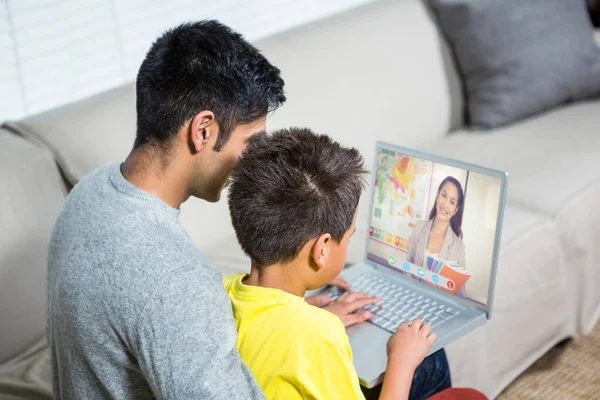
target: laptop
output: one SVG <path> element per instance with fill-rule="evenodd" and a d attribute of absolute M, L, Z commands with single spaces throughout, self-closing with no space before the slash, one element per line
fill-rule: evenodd
<path fill-rule="evenodd" d="M 410 322 L 417 317 L 432 324 L 432 330 L 438 337 L 427 355 L 433 353 L 484 324 L 491 316 L 498 255 L 508 177 L 507 173 L 385 143 L 377 142 L 371 181 L 369 231 L 366 240 L 366 261 L 344 268 L 342 275 L 352 286 L 352 290 L 380 297 L 381 302 L 365 307 L 374 313 L 370 321 L 347 328 L 354 359 L 354 364 L 362 386 L 371 388 L 380 383 L 387 364 L 386 343 L 402 321 Z M 335 299 L 342 294 L 340 289 L 330 287 L 322 289 Z"/>

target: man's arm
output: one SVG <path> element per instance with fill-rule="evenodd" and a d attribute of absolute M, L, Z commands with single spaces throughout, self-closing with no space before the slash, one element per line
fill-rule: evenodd
<path fill-rule="evenodd" d="M 208 398 L 213 399 L 265 399 L 250 371 L 242 361 L 236 347 L 237 334 L 230 303 L 224 291 L 220 274 L 191 267 L 172 272 L 156 287 L 148 300 L 136 326 L 134 349 L 141 370 L 158 399 Z"/>

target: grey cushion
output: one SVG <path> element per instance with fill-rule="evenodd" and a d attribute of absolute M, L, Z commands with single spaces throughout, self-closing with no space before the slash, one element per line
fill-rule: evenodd
<path fill-rule="evenodd" d="M 430 0 L 438 18 L 440 26 L 453 48 L 464 81 L 470 122 L 473 127 L 487 129 L 502 125 L 566 102 L 592 97 L 600 94 L 600 50 L 594 41 L 592 26 L 583 0 Z"/>

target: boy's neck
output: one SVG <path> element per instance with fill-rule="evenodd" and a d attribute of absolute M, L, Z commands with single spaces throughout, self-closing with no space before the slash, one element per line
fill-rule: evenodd
<path fill-rule="evenodd" d="M 244 279 L 243 283 L 247 285 L 278 289 L 297 296 L 304 297 L 307 286 L 298 272 L 300 269 L 298 265 L 294 265 L 297 261 L 285 264 L 274 264 L 267 267 L 259 268 L 254 261 L 252 261 L 250 274 Z"/>

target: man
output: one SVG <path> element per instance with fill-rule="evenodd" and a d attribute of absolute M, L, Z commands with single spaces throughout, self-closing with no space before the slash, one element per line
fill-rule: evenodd
<path fill-rule="evenodd" d="M 203 256 L 177 221 L 180 205 L 192 195 L 213 202 L 217 201 L 249 137 L 264 132 L 266 116 L 285 101 L 280 72 L 238 34 L 213 20 L 180 26 L 165 33 L 153 44 L 140 68 L 137 79 L 137 135 L 132 151 L 123 164 L 101 167 L 79 182 L 67 198 L 55 226 L 48 249 L 48 337 L 51 350 L 54 396 L 61 399 L 148 398 L 175 399 L 253 399 L 264 398 L 252 375 L 240 359 L 236 346 L 236 329 L 229 300 L 222 285 L 222 274 Z M 366 319 L 369 313 L 350 314 L 373 300 L 364 298 L 357 302 L 332 304 L 330 310 L 340 316 L 346 325 Z M 322 298 L 313 298 L 312 302 L 318 305 Z"/>

